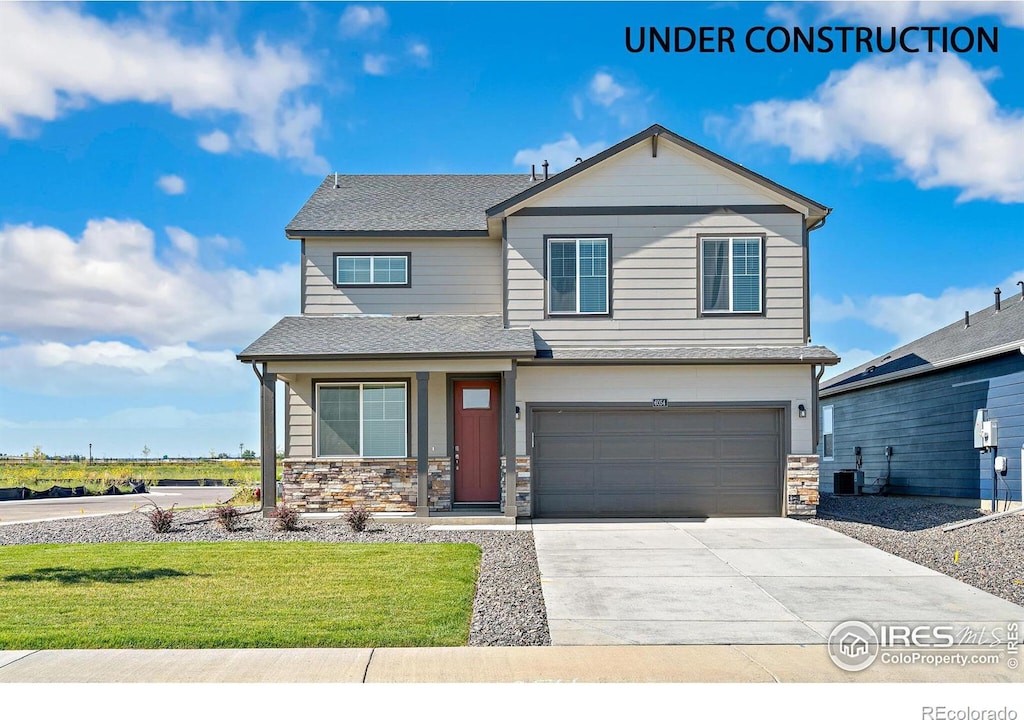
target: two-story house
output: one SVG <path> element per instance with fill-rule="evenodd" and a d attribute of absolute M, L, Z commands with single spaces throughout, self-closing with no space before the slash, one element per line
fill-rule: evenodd
<path fill-rule="evenodd" d="M 265 511 L 274 505 L 274 394 L 281 380 L 285 394 L 283 500 L 305 512 L 340 512 L 358 504 L 372 511 L 430 515 L 465 507 L 506 516 L 563 517 L 778 515 L 814 512 L 817 501 L 817 379 L 836 354 L 809 342 L 808 234 L 823 224 L 830 209 L 656 125 L 556 175 L 328 175 L 287 227 L 286 236 L 299 242 L 301 261 L 301 314 L 284 318 L 237 356 L 261 377 Z"/>

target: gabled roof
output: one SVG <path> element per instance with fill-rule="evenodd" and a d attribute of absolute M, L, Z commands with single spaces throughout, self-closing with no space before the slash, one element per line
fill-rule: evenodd
<path fill-rule="evenodd" d="M 785 187 L 671 131 L 658 124 L 654 124 L 645 130 L 551 177 L 546 181 L 526 188 L 516 196 L 507 199 L 487 209 L 488 216 L 498 215 L 541 192 L 550 188 L 625 150 L 642 141 L 655 137 L 668 140 L 689 151 L 726 169 L 775 192 L 802 206 L 807 206 L 810 210 L 810 216 L 820 218 L 827 216 L 832 209 Z"/>
<path fill-rule="evenodd" d="M 290 238 L 325 236 L 436 236 L 458 235 L 483 237 L 488 235 L 488 219 L 498 217 L 507 210 L 644 140 L 654 137 L 665 139 L 725 169 L 772 191 L 809 210 L 808 218 L 815 221 L 828 215 L 830 209 L 656 124 L 643 131 L 545 180 L 532 180 L 528 174 L 452 175 L 328 175 L 286 227 L 286 236 Z"/>
<path fill-rule="evenodd" d="M 336 189 L 334 174 L 328 175 L 286 228 L 286 235 L 292 238 L 325 235 L 336 236 L 378 234 L 474 234 L 483 236 L 487 234 L 486 208 L 531 186 L 530 176 L 524 173 L 497 175 L 339 175 Z"/>
<path fill-rule="evenodd" d="M 428 357 L 534 357 L 535 351 L 533 331 L 529 328 L 505 328 L 500 315 L 457 316 L 414 316 L 309 315 L 285 317 L 236 356 L 240 361 L 381 359 L 386 356 L 417 358 Z"/>
<path fill-rule="evenodd" d="M 857 367 L 822 384 L 821 396 L 835 395 L 850 390 L 876 385 L 955 366 L 1009 352 L 1015 352 L 1024 346 L 1024 303 L 1019 293 L 1001 301 L 1001 310 L 997 313 L 994 305 L 970 315 L 969 326 L 960 320 Z"/>

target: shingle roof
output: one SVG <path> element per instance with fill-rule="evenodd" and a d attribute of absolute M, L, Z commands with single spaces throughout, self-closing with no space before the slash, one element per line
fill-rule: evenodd
<path fill-rule="evenodd" d="M 822 393 L 835 394 L 854 384 L 858 387 L 876 384 L 915 374 L 920 374 L 1009 351 L 1024 345 L 1024 304 L 1019 293 L 1001 301 L 1001 312 L 996 313 L 994 305 L 970 315 L 970 323 L 968 327 L 960 320 L 859 366 L 822 384 Z"/>
<path fill-rule="evenodd" d="M 549 358 L 558 361 L 602 362 L 619 360 L 628 361 L 731 362 L 785 362 L 832 365 L 839 362 L 839 358 L 830 350 L 822 346 L 754 346 L 750 347 L 658 347 L 636 348 L 565 348 L 538 350 L 538 359 Z"/>
<path fill-rule="evenodd" d="M 308 359 L 343 359 L 380 358 L 386 355 L 417 357 L 432 356 L 446 357 L 459 355 L 472 356 L 532 357 L 535 353 L 533 333 L 529 328 L 505 329 L 501 316 L 424 316 L 416 321 L 403 316 L 289 316 L 281 320 L 237 356 L 239 360 Z"/>
<path fill-rule="evenodd" d="M 444 232 L 487 232 L 487 208 L 537 184 L 528 174 L 482 175 L 338 175 L 338 188 L 334 187 L 335 177 L 332 173 L 321 184 L 288 225 L 285 232 L 291 237 L 300 237 L 306 232 L 370 233 L 425 231 Z"/>

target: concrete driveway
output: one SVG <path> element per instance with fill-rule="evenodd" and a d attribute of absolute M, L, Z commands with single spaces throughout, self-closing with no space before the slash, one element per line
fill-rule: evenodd
<path fill-rule="evenodd" d="M 552 643 L 558 645 L 665 644 L 824 644 L 835 625 L 851 619 L 871 623 L 949 623 L 959 628 L 1005 628 L 1005 622 L 1024 620 L 1024 609 L 937 572 L 902 559 L 825 528 L 785 518 L 718 518 L 697 520 L 533 521 L 533 529 Z"/>

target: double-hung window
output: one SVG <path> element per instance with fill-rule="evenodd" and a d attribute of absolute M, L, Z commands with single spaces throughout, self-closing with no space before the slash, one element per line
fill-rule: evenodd
<path fill-rule="evenodd" d="M 335 284 L 339 286 L 360 287 L 385 286 L 409 286 L 409 274 L 410 254 L 348 254 L 336 253 L 335 257 Z"/>
<path fill-rule="evenodd" d="M 324 457 L 407 457 L 407 383 L 362 383 L 318 383 L 316 389 L 317 455 Z"/>
<path fill-rule="evenodd" d="M 826 405 L 821 407 L 821 455 L 823 460 L 832 460 L 834 457 L 834 406 L 830 405 Z"/>
<path fill-rule="evenodd" d="M 701 240 L 702 287 L 702 313 L 762 313 L 762 261 L 763 243 L 760 237 L 706 237 Z"/>
<path fill-rule="evenodd" d="M 548 240 L 548 314 L 609 314 L 609 238 L 554 238 Z"/>

